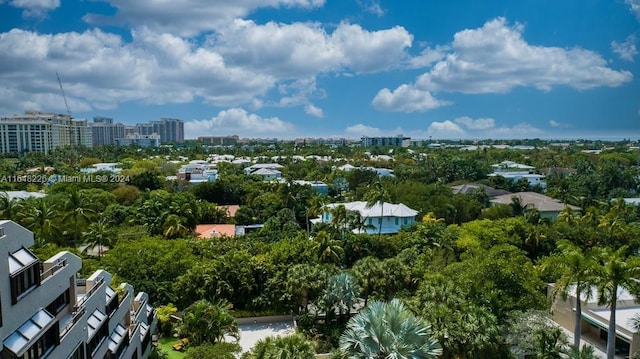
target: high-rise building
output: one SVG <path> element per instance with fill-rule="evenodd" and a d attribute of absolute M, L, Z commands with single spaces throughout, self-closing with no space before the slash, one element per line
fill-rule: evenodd
<path fill-rule="evenodd" d="M 238 144 L 239 140 L 239 136 L 235 135 L 228 136 L 201 136 L 196 139 L 203 144 L 208 145 L 214 145 L 229 146 Z"/>
<path fill-rule="evenodd" d="M 147 123 L 142 123 L 136 124 L 136 133 L 140 135 L 145 135 L 159 134 L 161 143 L 184 143 L 184 123 L 181 119 L 166 118 L 162 118 L 157 121 L 151 121 Z"/>
<path fill-rule="evenodd" d="M 405 140 L 410 140 L 410 137 L 405 137 L 401 134 L 393 137 L 373 137 L 363 136 L 361 139 L 361 143 L 363 147 L 402 147 Z"/>
<path fill-rule="evenodd" d="M 3 344 L 0 354 L 0 358 L 10 359 L 69 358 L 148 358 L 151 348 L 151 336 L 157 324 L 157 314 L 150 304 L 146 293 L 135 294 L 132 286 L 125 283 L 116 288 L 112 288 L 112 275 L 104 270 L 98 270 L 86 278 L 80 278 L 78 273 L 82 265 L 81 258 L 67 251 L 63 251 L 44 261 L 40 261 L 29 249 L 34 243 L 33 233 L 12 221 L 2 220 L 0 224 L 0 262 L 4 263 L 4 270 L 0 272 L 0 338 Z"/>
<path fill-rule="evenodd" d="M 93 124 L 91 123 L 93 146 L 116 145 L 116 139 L 128 137 L 126 136 L 134 132 L 134 127 L 119 123 L 114 124 L 112 118 L 95 116 Z"/>
<path fill-rule="evenodd" d="M 28 111 L 23 115 L 16 115 L 0 118 L 0 153 L 13 153 L 24 154 L 28 152 L 40 152 L 47 153 L 59 147 L 70 146 L 92 146 L 92 131 L 86 120 L 76 120 L 68 115 L 32 111 Z"/>

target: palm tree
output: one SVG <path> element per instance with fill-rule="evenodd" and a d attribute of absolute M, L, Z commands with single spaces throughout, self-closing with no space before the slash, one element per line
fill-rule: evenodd
<path fill-rule="evenodd" d="M 90 222 L 90 215 L 95 213 L 92 209 L 85 207 L 83 198 L 78 190 L 69 191 L 65 204 L 66 212 L 63 217 L 63 221 L 71 221 L 73 228 L 73 242 L 72 246 L 75 247 L 78 243 L 79 235 L 81 234 L 80 227 L 81 222 Z"/>
<path fill-rule="evenodd" d="M 567 359 L 598 359 L 599 357 L 595 352 L 594 347 L 584 344 L 581 349 L 579 346 L 572 346 L 565 350 L 565 354 Z"/>
<path fill-rule="evenodd" d="M 380 213 L 378 229 L 378 237 L 381 237 L 384 213 L 384 202 L 390 200 L 390 196 L 389 192 L 385 189 L 380 181 L 376 181 L 371 189 L 365 194 L 365 198 L 367 201 L 367 208 L 371 208 L 379 203 L 380 207 Z"/>
<path fill-rule="evenodd" d="M 364 305 L 367 306 L 369 297 L 376 287 L 376 284 L 383 275 L 383 270 L 381 261 L 375 257 L 369 256 L 359 260 L 353 265 L 352 270 L 354 274 L 361 286 L 364 298 Z"/>
<path fill-rule="evenodd" d="M 354 230 L 358 233 L 365 233 L 369 229 L 373 229 L 376 227 L 368 223 L 367 218 L 362 217 L 361 213 L 358 211 L 348 211 L 347 216 L 347 221 L 349 230 Z"/>
<path fill-rule="evenodd" d="M 398 299 L 394 299 L 390 302 L 375 301 L 348 321 L 346 329 L 340 338 L 340 347 L 351 358 L 357 359 L 382 358 L 435 358 L 443 353 L 439 343 L 431 335 L 430 326 L 420 318 L 413 315 Z"/>
<path fill-rule="evenodd" d="M 331 216 L 332 216 L 331 221 L 332 226 L 335 232 L 340 234 L 340 238 L 344 241 L 344 232 L 346 231 L 346 227 L 348 218 L 348 211 L 344 205 L 341 204 L 334 207 L 330 210 Z"/>
<path fill-rule="evenodd" d="M 219 300 L 212 302 L 203 299 L 196 302 L 185 309 L 183 320 L 179 330 L 180 334 L 188 337 L 191 343 L 198 345 L 206 342 L 213 344 L 224 341 L 225 336 L 233 337 L 236 341 L 239 340 L 239 328 L 236 320 L 229 312 L 231 306 L 225 300 Z"/>
<path fill-rule="evenodd" d="M 317 253 L 318 263 L 340 263 L 344 250 L 341 246 L 340 241 L 334 240 L 331 237 L 328 233 L 324 231 L 319 231 L 316 235 L 314 239 L 314 245 Z"/>
<path fill-rule="evenodd" d="M 626 253 L 628 249 L 627 245 L 622 247 L 615 251 L 610 248 L 600 248 L 596 253 L 596 259 L 598 264 L 595 269 L 595 282 L 598 289 L 598 301 L 599 305 L 608 305 L 610 309 L 610 313 L 607 342 L 607 359 L 614 359 L 615 355 L 616 323 L 616 312 L 618 297 L 618 292 L 621 288 L 625 289 L 633 294 L 637 294 L 640 288 L 636 278 L 640 277 L 640 257 L 627 257 Z"/>
<path fill-rule="evenodd" d="M 6 192 L 2 192 L 0 195 L 0 218 L 15 221 L 20 213 L 20 208 L 21 208 L 19 200 L 14 198 L 11 200 Z"/>
<path fill-rule="evenodd" d="M 169 239 L 173 239 L 177 238 L 184 237 L 188 234 L 188 229 L 185 224 L 186 220 L 182 217 L 174 214 L 169 214 L 166 218 L 163 224 L 163 236 Z"/>
<path fill-rule="evenodd" d="M 114 241 L 115 231 L 112 230 L 107 222 L 103 217 L 97 222 L 91 223 L 88 228 L 88 231 L 83 234 L 84 239 L 87 246 L 84 250 L 85 252 L 92 248 L 98 247 L 98 252 L 99 260 L 103 257 L 103 247 L 107 246 L 108 247 L 112 246 Z"/>
<path fill-rule="evenodd" d="M 347 272 L 343 272 L 329 277 L 326 290 L 325 291 L 324 303 L 327 311 L 327 315 L 334 312 L 335 308 L 337 307 L 340 317 L 342 318 L 344 309 L 348 317 L 359 295 L 360 289 L 354 277 Z"/>
<path fill-rule="evenodd" d="M 37 247 L 45 244 L 53 239 L 53 236 L 58 234 L 59 230 L 54 221 L 57 216 L 56 205 L 49 205 L 47 201 L 43 198 L 39 198 L 32 202 L 34 206 L 26 210 L 24 221 L 28 229 L 32 230 L 35 234 L 35 243 Z"/>
<path fill-rule="evenodd" d="M 590 254 L 583 252 L 581 248 L 568 241 L 564 240 L 558 243 L 558 247 L 560 254 L 553 263 L 554 267 L 560 270 L 561 276 L 555 283 L 552 295 L 556 299 L 559 295 L 563 300 L 567 300 L 569 292 L 573 291 L 572 295 L 576 298 L 576 307 L 574 323 L 574 346 L 579 348 L 581 339 L 582 301 L 581 297 L 585 295 L 589 297 L 591 293 L 591 287 L 593 283 L 591 275 L 596 264 Z"/>
<path fill-rule="evenodd" d="M 566 337 L 560 328 L 552 328 L 554 329 L 546 330 L 542 329 L 534 332 L 535 356 L 536 359 L 561 359 L 562 355 L 565 351 Z"/>
<path fill-rule="evenodd" d="M 308 341 L 302 334 L 293 334 L 293 335 L 282 337 L 269 337 L 259 340 L 252 349 L 248 357 L 250 359 L 305 359 L 312 358 L 316 355 L 316 350 L 312 342 Z"/>

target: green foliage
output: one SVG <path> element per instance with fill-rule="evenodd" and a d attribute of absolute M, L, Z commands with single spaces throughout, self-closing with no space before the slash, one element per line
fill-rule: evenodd
<path fill-rule="evenodd" d="M 243 355 L 243 358 L 248 359 L 306 359 L 313 358 L 316 353 L 313 343 L 306 339 L 301 334 L 295 334 L 290 336 L 280 337 L 269 337 L 259 340 L 249 353 L 248 355 Z"/>
<path fill-rule="evenodd" d="M 437 358 L 443 351 L 436 339 L 432 337 L 429 325 L 420 318 L 414 316 L 399 300 L 395 299 L 388 303 L 375 301 L 349 320 L 346 330 L 340 338 L 340 348 L 352 358 L 372 358 L 383 357 L 412 358 Z"/>
<path fill-rule="evenodd" d="M 170 241 L 157 238 L 145 237 L 132 240 L 120 240 L 117 245 L 104 256 L 102 262 L 106 269 L 119 276 L 122 281 L 133 285 L 136 290 L 148 293 L 151 303 L 157 304 L 175 302 L 178 297 L 174 284 L 178 277 L 192 268 L 195 263 L 195 257 L 191 254 L 186 241 Z"/>
<path fill-rule="evenodd" d="M 214 344 L 206 343 L 196 346 L 189 346 L 186 352 L 185 359 L 210 359 L 214 358 L 219 359 L 236 359 L 236 353 L 241 352 L 241 347 L 236 343 L 229 343 L 219 342 Z"/>
<path fill-rule="evenodd" d="M 217 300 L 212 302 L 205 300 L 199 300 L 194 303 L 185 309 L 182 322 L 178 329 L 180 335 L 188 338 L 191 345 L 197 346 L 206 343 L 214 344 L 224 342 L 225 337 L 231 337 L 238 341 L 239 339 L 239 330 L 237 320 L 229 313 L 230 305 L 222 300 Z"/>

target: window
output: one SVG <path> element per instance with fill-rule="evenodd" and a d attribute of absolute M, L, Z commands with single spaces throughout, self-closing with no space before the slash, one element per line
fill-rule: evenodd
<path fill-rule="evenodd" d="M 84 343 L 80 343 L 76 348 L 74 351 L 67 359 L 86 359 Z"/>
<path fill-rule="evenodd" d="M 94 356 L 95 352 L 100 346 L 108 334 L 108 325 L 107 316 L 98 310 L 95 310 L 89 318 L 88 317 L 87 323 L 88 335 L 89 341 L 87 345 L 87 352 Z"/>
<path fill-rule="evenodd" d="M 117 292 L 110 287 L 108 285 L 106 288 L 106 311 L 107 315 L 111 317 L 116 310 L 117 310 L 119 306 L 119 302 Z"/>
<path fill-rule="evenodd" d="M 44 309 L 41 309 L 4 340 L 5 349 L 12 353 L 13 357 L 35 359 L 45 357 L 59 342 L 59 328 L 58 323 L 53 316 Z"/>
<path fill-rule="evenodd" d="M 66 306 L 69 304 L 69 292 L 70 291 L 66 290 L 46 307 L 46 310 L 54 315 L 56 315 L 61 312 L 64 308 Z"/>
<path fill-rule="evenodd" d="M 30 251 L 25 248 L 21 248 L 21 249 L 9 255 L 9 265 L 11 286 L 12 304 L 16 304 L 21 298 L 34 288 L 40 284 L 40 268 L 38 259 Z"/>
<path fill-rule="evenodd" d="M 119 323 L 109 336 L 109 341 L 108 346 L 109 350 L 106 356 L 107 359 L 117 359 L 124 352 L 127 347 L 129 339 L 127 330 L 121 325 Z"/>
<path fill-rule="evenodd" d="M 403 218 L 403 223 L 404 225 L 408 224 L 408 218 Z"/>
<path fill-rule="evenodd" d="M 395 217 L 395 224 L 396 226 L 399 225 L 399 218 L 397 217 Z"/>
<path fill-rule="evenodd" d="M 371 225 L 373 224 L 373 221 L 370 217 L 368 220 L 368 224 Z"/>

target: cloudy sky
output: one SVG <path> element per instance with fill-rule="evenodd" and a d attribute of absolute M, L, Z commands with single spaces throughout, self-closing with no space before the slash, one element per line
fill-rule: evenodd
<path fill-rule="evenodd" d="M 281 138 L 404 134 L 416 138 L 635 138 L 640 137 L 640 55 L 640 0 L 196 0 L 0 0 L 0 117 L 32 109 L 64 113 L 66 109 L 56 77 L 59 73 L 73 117 L 90 119 L 97 115 L 114 117 L 116 121 L 132 124 L 167 117 L 185 119 L 186 137 L 236 134 L 242 137 L 276 137 Z"/>

